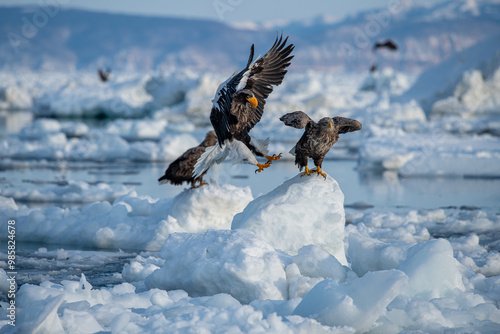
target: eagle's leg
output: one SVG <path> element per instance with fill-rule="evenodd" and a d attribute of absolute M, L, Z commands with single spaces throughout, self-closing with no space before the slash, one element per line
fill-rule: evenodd
<path fill-rule="evenodd" d="M 309 174 L 313 171 L 309 170 L 310 169 L 306 166 L 308 165 L 305 166 L 305 170 L 304 172 L 301 176 L 301 177 L 307 174 L 309 176 L 311 175 Z"/>
<path fill-rule="evenodd" d="M 196 187 L 196 181 L 194 178 L 191 182 L 191 189 L 195 189 Z"/>
<path fill-rule="evenodd" d="M 267 162 L 269 163 L 275 160 L 277 160 L 281 158 L 282 156 L 281 152 L 280 154 L 276 155 L 275 154 L 272 156 L 265 155 L 265 157 L 268 161 Z"/>
<path fill-rule="evenodd" d="M 209 184 L 203 181 L 203 175 L 207 173 L 203 173 L 203 174 L 199 176 L 199 177 L 192 181 L 193 187 L 191 188 L 198 188 L 202 186 L 202 185 Z M 199 182 L 197 187 L 196 185 L 195 187 L 196 182 L 197 181 Z"/>
<path fill-rule="evenodd" d="M 318 176 L 321 175 L 326 179 L 326 174 L 322 171 L 320 166 L 317 166 L 316 170 L 312 170 L 311 172 L 319 173 L 318 174 Z"/>
<path fill-rule="evenodd" d="M 263 171 L 264 169 L 270 167 L 272 163 L 268 162 L 264 164 L 257 163 L 256 165 L 260 168 L 258 168 L 255 172 L 255 173 Z"/>

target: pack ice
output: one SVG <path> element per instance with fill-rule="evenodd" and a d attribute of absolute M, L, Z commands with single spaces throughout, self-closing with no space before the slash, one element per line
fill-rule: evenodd
<path fill-rule="evenodd" d="M 80 210 L 28 209 L 15 203 L 12 199 L 1 197 L 2 221 L 14 216 L 24 227 L 18 238 L 19 242 L 42 240 L 61 240 L 113 247 L 132 247 L 160 252 L 143 252 L 124 267 L 120 274 L 124 282 L 112 287 L 93 288 L 84 275 L 76 280 L 66 280 L 59 283 L 23 284 L 17 293 L 18 327 L 13 327 L 1 320 L 2 332 L 48 332 L 52 333 L 77 332 L 147 333 L 154 332 L 183 332 L 336 333 L 373 332 L 396 333 L 415 329 L 427 332 L 458 331 L 497 332 L 500 328 L 498 272 L 476 273 L 463 264 L 478 259 L 479 244 L 469 239 L 458 254 L 453 252 L 459 245 L 443 239 L 431 239 L 426 229 L 444 218 L 437 213 L 409 218 L 395 215 L 367 214 L 345 227 L 343 193 L 334 178 L 295 176 L 269 193 L 253 200 L 248 188 L 214 185 L 185 191 L 169 201 L 157 200 L 132 193 L 118 198 L 112 203 L 96 201 Z M 491 265 L 500 263 L 498 258 L 489 260 Z M 2 302 L 2 319 L 7 312 Z M 491 220 L 492 228 L 500 223 Z M 7 277 L 2 268 L 0 277 Z M 223 214 L 227 218 L 217 220 Z"/>

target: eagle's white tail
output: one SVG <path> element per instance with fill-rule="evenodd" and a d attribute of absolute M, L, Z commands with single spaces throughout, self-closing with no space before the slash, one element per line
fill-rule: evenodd
<path fill-rule="evenodd" d="M 206 148 L 204 153 L 201 156 L 196 163 L 194 167 L 193 176 L 196 178 L 211 167 L 215 163 L 219 164 L 226 159 L 230 151 L 230 144 L 227 140 L 221 147 L 217 144 L 213 146 Z"/>
<path fill-rule="evenodd" d="M 250 149 L 242 142 L 237 140 L 233 140 L 230 145 L 231 145 L 231 150 L 229 158 L 230 158 L 233 164 L 237 164 L 241 163 L 248 164 L 257 165 L 257 160 Z"/>

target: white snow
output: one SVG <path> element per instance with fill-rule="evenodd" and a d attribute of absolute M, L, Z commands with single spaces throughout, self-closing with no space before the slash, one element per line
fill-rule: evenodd
<path fill-rule="evenodd" d="M 5 297 L 9 292 L 10 288 L 10 284 L 8 280 L 9 278 L 5 270 L 1 268 L 0 269 L 0 291 Z"/>
<path fill-rule="evenodd" d="M 33 210 L 23 206 L 19 207 L 12 205 L 12 199 L 0 196 L 0 200 L 5 208 L 0 214 L 3 220 L 2 224 L 7 229 L 5 224 L 10 217 L 16 217 L 16 222 L 23 227 L 16 232 L 17 242 L 39 242 L 107 248 L 138 249 L 156 251 L 160 250 L 169 234 L 176 232 L 190 232 L 199 233 L 211 228 L 229 228 L 233 215 L 244 209 L 245 205 L 253 199 L 249 188 L 239 188 L 229 185 L 211 185 L 193 190 L 186 190 L 173 199 L 154 199 L 147 196 L 140 196 L 134 191 L 115 199 L 113 203 L 106 201 L 94 201 L 80 209 L 52 207 Z M 64 200 L 64 195 L 54 196 L 54 200 Z M 75 197 L 82 200 L 82 193 L 76 193 Z"/>
<path fill-rule="evenodd" d="M 489 135 L 461 137 L 453 136 L 439 130 L 426 132 L 426 135 L 406 132 L 400 129 L 386 129 L 375 126 L 371 126 L 366 129 L 367 140 L 359 147 L 359 164 L 360 168 L 387 170 L 397 170 L 401 175 L 410 176 L 436 175 L 473 176 L 500 176 L 500 171 L 497 167 L 500 163 L 500 141 L 495 137 Z"/>
<path fill-rule="evenodd" d="M 239 214 L 234 217 L 231 229 L 245 229 L 251 231 L 275 247 L 290 254 L 296 254 L 303 245 L 314 245 L 323 248 L 335 256 L 342 264 L 346 264 L 343 241 L 345 218 L 343 204 L 344 196 L 337 182 L 329 176 L 325 180 L 322 176 L 302 177 L 298 175 L 289 180 L 269 193 L 254 200 Z"/>
<path fill-rule="evenodd" d="M 303 299 L 294 311 L 294 314 L 300 315 L 306 317 L 313 317 L 323 324 L 333 326 L 348 326 L 353 327 L 359 332 L 364 332 L 368 330 L 384 311 L 389 303 L 405 288 L 408 279 L 402 272 L 394 270 L 386 271 L 371 272 L 356 280 L 339 285 L 336 281 L 326 280 L 316 285 Z"/>
<path fill-rule="evenodd" d="M 158 288 L 168 290 L 184 289 L 191 296 L 200 296 L 213 295 L 226 292 L 244 304 L 257 299 L 268 299 L 279 300 L 288 298 L 286 275 L 278 253 L 274 248 L 249 231 L 225 231 L 209 231 L 202 235 L 190 234 L 174 234 L 169 237 L 159 255 L 165 262 L 164 266 L 147 277 L 144 282 L 147 288 Z"/>
<path fill-rule="evenodd" d="M 464 291 L 465 289 L 462 279 L 459 262 L 453 258 L 453 250 L 451 244 L 447 241 L 443 239 L 436 239 L 421 243 L 416 245 L 408 249 L 406 259 L 399 264 L 398 269 L 406 273 L 409 279 L 408 286 L 402 294 L 413 298 L 417 296 L 426 299 L 441 298 L 453 293 L 455 289 Z M 429 272 L 434 274 L 429 278 Z"/>
<path fill-rule="evenodd" d="M 459 92 L 456 90 L 465 73 L 476 70 L 483 72 L 488 79 L 492 75 L 499 66 L 500 53 L 498 47 L 500 40 L 500 35 L 496 35 L 488 38 L 453 56 L 441 63 L 428 69 L 421 74 L 413 86 L 401 96 L 400 101 L 408 101 L 412 99 L 416 99 L 428 114 L 433 103 L 438 100 Z"/>
<path fill-rule="evenodd" d="M 0 196 L 9 197 L 14 199 L 18 202 L 29 202 L 42 203 L 46 202 L 57 203 L 86 203 L 98 201 L 111 201 L 120 196 L 127 194 L 130 190 L 124 186 L 119 186 L 117 190 L 105 183 L 89 184 L 83 181 L 73 181 L 71 180 L 66 182 L 62 181 L 63 185 L 56 186 L 39 189 L 34 189 L 28 188 L 20 189 L 17 187 L 8 187 L 0 189 Z"/>
<path fill-rule="evenodd" d="M 291 317 L 283 318 L 274 314 L 264 318 L 263 313 L 247 305 L 243 305 L 228 294 L 218 294 L 213 296 L 192 298 L 185 292 L 180 290 L 168 291 L 153 289 L 142 292 L 136 292 L 134 287 L 127 282 L 112 288 L 93 289 L 82 274 L 80 281 L 64 281 L 59 284 L 43 283 L 39 286 L 24 285 L 18 293 L 18 303 L 25 306 L 18 313 L 18 327 L 5 327 L 6 333 L 17 332 L 39 332 L 62 333 L 79 331 L 92 333 L 104 330 L 119 333 L 178 332 L 239 332 L 280 333 L 296 331 L 307 333 L 353 333 L 349 330 L 324 327 L 312 319 Z"/>
<path fill-rule="evenodd" d="M 433 239 L 428 232 L 439 233 L 449 229 L 456 231 L 496 231 L 500 225 L 500 218 L 473 211 L 454 211 L 447 213 L 442 210 L 390 214 L 373 212 L 357 215 L 344 230 L 343 196 L 334 178 L 296 176 L 271 192 L 253 201 L 248 188 L 212 185 L 183 192 L 171 200 L 158 200 L 132 193 L 118 198 L 113 203 L 95 202 L 80 209 L 39 208 L 31 209 L 17 205 L 12 199 L 1 197 L 2 221 L 12 216 L 20 228 L 16 237 L 20 241 L 64 242 L 97 247 L 145 249 L 160 252 L 139 254 L 116 275 L 116 279 L 129 281 L 110 287 L 93 288 L 83 275 L 79 281 L 64 280 L 59 283 L 23 284 L 16 296 L 19 329 L 30 331 L 36 329 L 57 332 L 82 327 L 89 331 L 149 332 L 168 327 L 181 331 L 192 329 L 274 332 L 378 332 L 395 333 L 406 330 L 440 331 L 445 330 L 465 331 L 476 330 L 494 332 L 500 329 L 499 291 L 500 259 L 480 245 L 478 237 Z M 337 228 L 340 234 L 329 241 L 328 248 L 312 240 L 303 242 L 304 246 L 295 251 L 277 249 L 271 242 L 282 239 L 287 244 L 296 243 L 297 233 L 328 233 L 329 228 Z M 269 210 L 266 233 L 253 232 L 246 229 L 230 229 L 232 217 L 242 210 L 238 216 L 256 224 L 267 215 L 258 216 L 257 204 L 264 206 L 267 202 Z M 62 261 L 90 257 L 73 251 L 39 249 L 37 256 Z M 272 224 L 293 225 L 301 211 L 303 230 L 289 235 Z M 347 248 L 345 264 L 339 258 L 345 254 L 330 251 Z M 318 217 L 331 216 L 332 212 L 339 214 L 339 219 L 322 219 Z M 14 330 L 3 320 L 7 334 Z M 285 198 L 294 206 L 285 208 Z M 219 221 L 224 212 L 227 217 Z M 110 260 L 117 256 L 111 252 Z"/>
<path fill-rule="evenodd" d="M 186 150 L 200 143 L 191 133 L 165 131 L 166 121 L 158 120 L 132 122 L 127 120 L 118 120 L 111 123 L 104 129 L 89 129 L 84 123 L 68 124 L 52 119 L 39 118 L 35 120 L 32 124 L 22 129 L 18 136 L 11 137 L 0 141 L 0 156 L 5 160 L 42 160 L 97 161 L 114 161 L 118 160 L 139 161 L 165 161 L 174 160 Z"/>
<path fill-rule="evenodd" d="M 0 87 L 0 110 L 30 110 L 32 107 L 32 101 L 31 97 L 26 90 L 15 85 L 4 87 Z"/>
<path fill-rule="evenodd" d="M 396 94 L 400 94 L 407 90 L 410 86 L 410 82 L 406 76 L 400 73 L 395 72 L 391 67 L 387 67 L 379 71 L 371 72 L 365 79 L 361 85 L 360 90 L 363 91 L 374 91 L 378 93 L 387 92 L 392 92 Z"/>
<path fill-rule="evenodd" d="M 113 75 L 107 83 L 100 83 L 96 73 L 89 73 L 82 75 L 69 75 L 69 76 L 53 74 L 42 76 L 40 81 L 36 83 L 42 90 L 47 90 L 34 98 L 34 113 L 41 116 L 54 115 L 68 117 L 92 117 L 101 114 L 112 117 L 136 117 L 144 114 L 144 105 L 153 99 L 144 88 L 144 79 L 133 75 Z M 59 81 L 55 82 L 56 77 Z"/>

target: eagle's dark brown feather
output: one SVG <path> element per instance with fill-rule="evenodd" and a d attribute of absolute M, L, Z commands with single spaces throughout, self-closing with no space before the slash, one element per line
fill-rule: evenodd
<path fill-rule="evenodd" d="M 304 128 L 309 122 L 313 122 L 313 120 L 305 113 L 301 111 L 297 111 L 289 113 L 288 113 L 279 118 L 285 125 L 300 129 Z"/>
<path fill-rule="evenodd" d="M 197 180 L 201 185 L 203 176 L 205 175 L 208 169 L 202 174 L 196 178 L 193 177 L 194 166 L 199 158 L 205 151 L 206 147 L 215 145 L 218 140 L 214 131 L 209 131 L 204 140 L 196 147 L 189 149 L 169 165 L 163 176 L 158 179 L 161 184 L 169 182 L 174 185 L 180 185 L 184 182 L 191 183 L 193 188 Z"/>
<path fill-rule="evenodd" d="M 265 55 L 254 62 L 249 68 L 250 72 L 249 77 L 244 88 L 252 91 L 257 99 L 258 105 L 255 109 L 246 126 L 246 131 L 250 131 L 260 120 L 263 114 L 265 103 L 267 98 L 273 90 L 273 86 L 277 86 L 281 84 L 287 72 L 286 68 L 290 65 L 290 61 L 294 56 L 290 55 L 294 48 L 294 44 L 286 45 L 288 38 L 283 39 L 281 35 L 275 42 L 269 51 Z"/>

